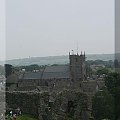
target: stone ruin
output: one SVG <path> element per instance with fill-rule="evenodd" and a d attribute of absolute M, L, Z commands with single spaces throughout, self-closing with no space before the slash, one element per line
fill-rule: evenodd
<path fill-rule="evenodd" d="M 18 107 L 20 107 L 21 111 L 25 114 L 30 114 L 40 120 L 65 120 L 69 118 L 76 120 L 88 120 L 90 116 L 89 105 L 88 99 L 89 99 L 87 95 L 81 92 L 77 91 L 68 90 L 64 90 L 62 91 L 50 93 L 48 92 L 17 92 L 19 91 L 11 92 L 6 92 L 6 101 L 8 106 L 7 111 L 8 113 L 10 109 L 10 108 L 15 109 Z"/>

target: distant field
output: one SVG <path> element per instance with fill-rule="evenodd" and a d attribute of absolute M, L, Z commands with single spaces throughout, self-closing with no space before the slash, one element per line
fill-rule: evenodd
<path fill-rule="evenodd" d="M 61 56 L 56 56 L 42 57 L 32 57 L 30 58 L 16 59 L 6 61 L 6 63 L 11 64 L 16 66 L 18 65 L 22 66 L 20 65 L 28 65 L 35 64 L 42 65 L 46 65 L 51 64 L 49 65 L 56 64 L 65 64 L 69 63 L 69 57 L 68 55 L 65 55 Z M 89 60 L 99 60 L 97 59 L 106 61 L 110 60 L 114 60 L 114 54 L 92 54 L 90 55 L 86 55 L 88 61 Z"/>

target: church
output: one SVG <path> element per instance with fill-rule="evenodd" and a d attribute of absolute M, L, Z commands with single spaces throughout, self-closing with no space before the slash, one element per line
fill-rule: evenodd
<path fill-rule="evenodd" d="M 70 87 L 78 85 L 79 87 L 82 85 L 80 85 L 82 81 L 86 80 L 86 69 L 85 62 L 86 60 L 85 51 L 83 55 L 81 51 L 81 54 L 79 55 L 78 53 L 76 54 L 73 53 L 73 50 L 71 54 L 69 51 L 69 64 L 65 65 L 60 65 L 46 66 L 38 71 L 28 72 L 23 71 L 23 72 L 18 75 L 17 77 L 14 75 L 9 76 L 7 79 L 7 83 L 9 86 L 14 84 L 14 87 L 18 90 L 31 90 L 36 88 L 36 86 L 46 87 L 55 88 L 61 88 Z M 79 86 L 78 84 L 79 82 Z"/>

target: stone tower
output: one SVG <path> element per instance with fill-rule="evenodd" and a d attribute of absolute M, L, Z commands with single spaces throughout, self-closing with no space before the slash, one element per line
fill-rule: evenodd
<path fill-rule="evenodd" d="M 85 56 L 85 51 L 83 55 L 81 51 L 81 55 L 77 54 L 79 53 L 75 54 L 74 54 L 72 50 L 72 53 L 69 53 L 70 67 L 70 77 L 73 82 L 80 82 L 85 80 L 86 78 L 86 72 L 85 61 L 86 57 Z"/>

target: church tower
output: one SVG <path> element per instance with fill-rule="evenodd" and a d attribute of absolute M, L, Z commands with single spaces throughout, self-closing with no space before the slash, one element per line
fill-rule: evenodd
<path fill-rule="evenodd" d="M 85 55 L 85 51 L 83 55 L 81 51 L 81 55 L 77 54 L 79 53 L 75 54 L 74 53 L 72 49 L 72 53 L 69 53 L 69 57 L 70 65 L 69 64 L 70 70 L 70 77 L 73 82 L 77 81 L 78 82 L 84 81 L 86 78 L 86 71 L 85 62 L 86 58 Z"/>

